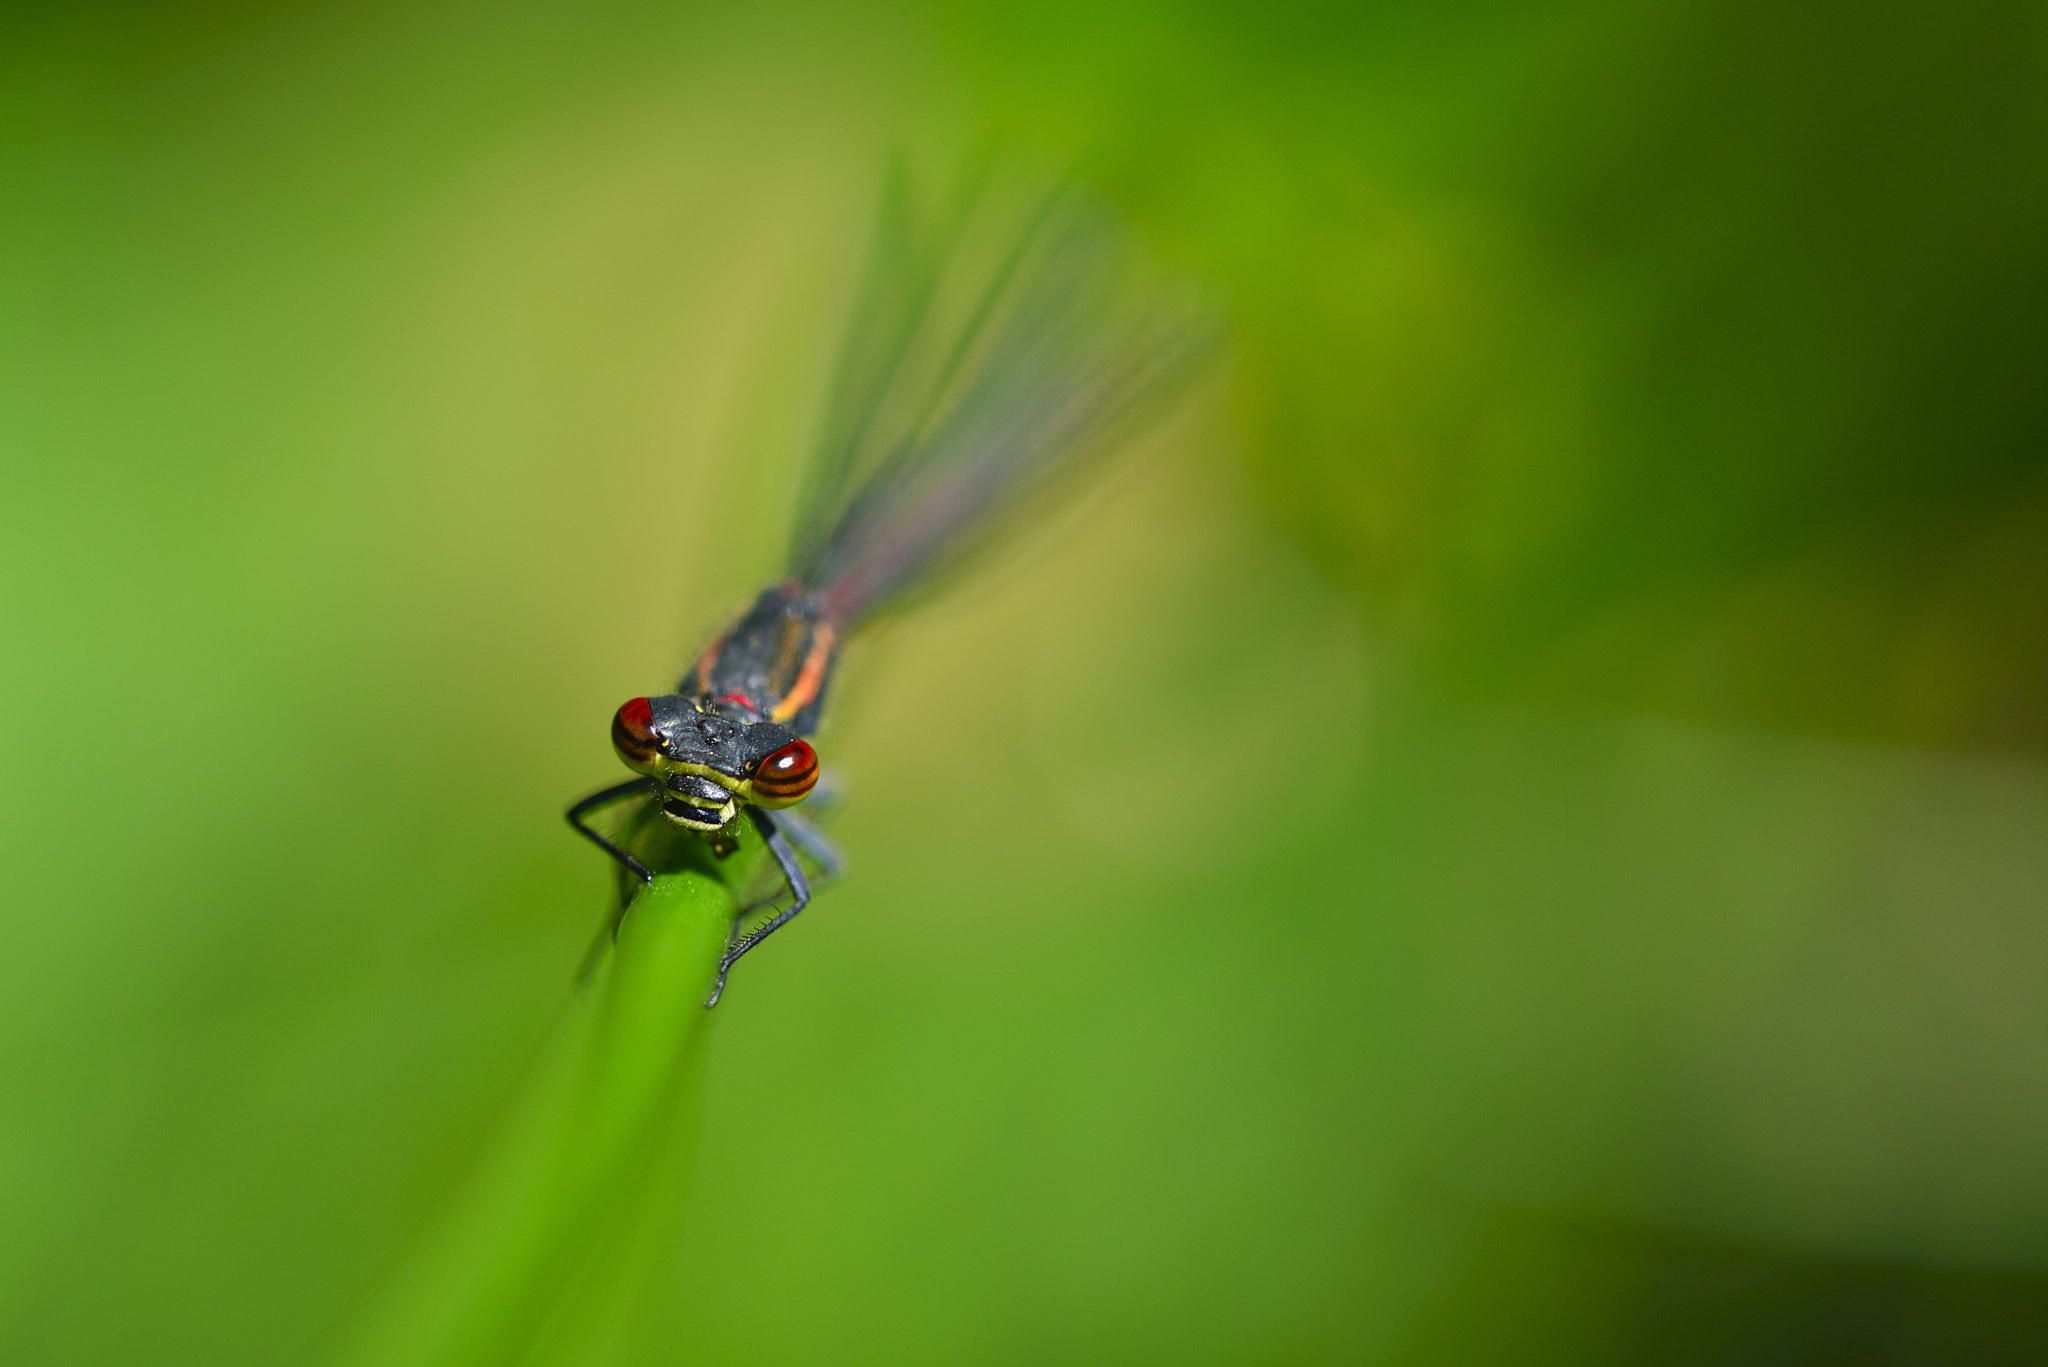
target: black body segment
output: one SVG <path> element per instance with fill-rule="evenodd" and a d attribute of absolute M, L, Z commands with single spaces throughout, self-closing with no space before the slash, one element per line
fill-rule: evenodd
<path fill-rule="evenodd" d="M 764 589 L 750 608 L 706 650 L 679 683 L 678 692 L 693 698 L 703 707 L 776 722 L 800 737 L 814 734 L 821 716 L 840 629 L 825 617 L 822 603 L 788 583 Z"/>

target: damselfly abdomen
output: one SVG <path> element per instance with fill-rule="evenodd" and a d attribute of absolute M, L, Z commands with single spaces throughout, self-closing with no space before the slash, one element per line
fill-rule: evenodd
<path fill-rule="evenodd" d="M 742 812 L 773 858 L 790 901 L 752 929 L 735 928 L 709 1001 L 715 1005 L 733 963 L 802 910 L 811 898 L 799 851 L 831 875 L 842 863 L 827 841 L 792 809 L 817 786 L 820 763 L 812 745 L 839 647 L 861 625 L 978 542 L 992 523 L 1126 430 L 1188 367 L 1207 333 L 1187 296 L 1145 277 L 1116 222 L 1069 186 L 1022 194 L 984 179 L 924 230 L 900 187 L 889 196 L 798 510 L 790 570 L 706 648 L 670 694 L 630 699 L 612 718 L 613 749 L 636 777 L 573 804 L 567 818 L 622 868 L 621 911 L 634 879 L 652 881 L 656 847 L 684 832 L 722 858 L 735 850 Z M 626 811 L 624 820 L 602 831 L 589 820 L 600 810 Z"/>

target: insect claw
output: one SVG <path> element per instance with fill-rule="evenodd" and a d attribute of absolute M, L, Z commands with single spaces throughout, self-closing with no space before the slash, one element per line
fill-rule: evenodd
<path fill-rule="evenodd" d="M 722 996 L 731 962 L 731 958 L 721 958 L 712 992 L 704 1004 L 704 1009 L 708 1010 L 714 1008 Z"/>

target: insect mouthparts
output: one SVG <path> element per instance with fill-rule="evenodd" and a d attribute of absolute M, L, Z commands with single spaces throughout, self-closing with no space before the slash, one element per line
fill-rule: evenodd
<path fill-rule="evenodd" d="M 672 774 L 665 779 L 665 786 L 674 793 L 703 805 L 715 807 L 723 804 L 731 795 L 729 791 L 714 781 L 698 775 L 684 774 Z"/>

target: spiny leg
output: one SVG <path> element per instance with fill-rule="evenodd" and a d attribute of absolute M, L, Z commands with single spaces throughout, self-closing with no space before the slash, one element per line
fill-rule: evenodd
<path fill-rule="evenodd" d="M 784 876 L 792 896 L 792 905 L 779 913 L 758 929 L 732 942 L 720 960 L 714 988 L 706 1004 L 707 1009 L 716 1005 L 722 994 L 730 968 L 741 957 L 803 910 L 810 899 L 809 886 L 792 849 L 778 828 L 776 821 L 764 809 L 748 806 L 746 810 Z"/>

